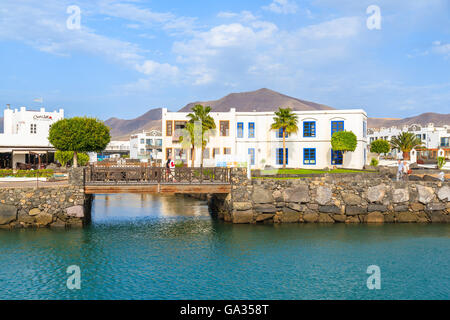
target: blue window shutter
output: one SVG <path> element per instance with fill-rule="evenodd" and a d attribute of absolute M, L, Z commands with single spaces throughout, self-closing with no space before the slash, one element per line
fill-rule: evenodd
<path fill-rule="evenodd" d="M 255 123 L 253 122 L 249 122 L 248 126 L 249 130 L 248 137 L 250 138 L 254 138 L 255 136 Z"/>
<path fill-rule="evenodd" d="M 243 130 L 244 132 L 243 122 L 238 122 L 237 125 L 237 137 L 239 138 L 243 138 L 243 132 L 244 134 Z"/>

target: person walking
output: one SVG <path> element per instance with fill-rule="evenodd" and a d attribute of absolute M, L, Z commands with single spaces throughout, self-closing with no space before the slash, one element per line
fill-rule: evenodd
<path fill-rule="evenodd" d="M 404 165 L 402 161 L 402 160 L 399 159 L 398 162 L 398 166 L 396 178 L 396 181 L 400 181 L 403 177 L 403 171 Z"/>
<path fill-rule="evenodd" d="M 403 174 L 404 174 L 403 178 L 407 180 L 410 180 L 408 179 L 410 172 L 409 163 L 408 165 L 407 161 L 404 161 L 403 164 Z"/>
<path fill-rule="evenodd" d="M 173 173 L 175 166 L 175 165 L 171 158 L 168 158 L 167 162 L 166 163 L 166 174 L 167 180 L 173 180 L 174 176 Z"/>

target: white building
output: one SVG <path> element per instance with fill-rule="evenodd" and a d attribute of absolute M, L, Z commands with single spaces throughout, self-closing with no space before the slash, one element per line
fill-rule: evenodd
<path fill-rule="evenodd" d="M 369 144 L 376 140 L 381 139 L 389 141 L 394 137 L 398 136 L 403 132 L 409 132 L 414 133 L 417 137 L 421 139 L 426 149 L 450 148 L 450 125 L 445 125 L 442 127 L 436 127 L 432 122 L 426 126 L 422 126 L 417 124 L 410 125 L 406 125 L 402 127 L 395 127 L 375 129 L 368 129 Z"/>
<path fill-rule="evenodd" d="M 102 161 L 106 159 L 119 159 L 124 156 L 128 156 L 130 153 L 130 144 L 129 140 L 127 141 L 120 141 L 116 140 L 118 141 L 110 141 L 106 147 L 103 151 L 99 153 L 95 153 L 95 152 L 88 153 L 90 157 L 90 162 L 93 162 Z"/>
<path fill-rule="evenodd" d="M 336 166 L 341 167 L 362 169 L 366 161 L 367 147 L 366 131 L 367 127 L 367 116 L 364 110 L 352 110 L 300 111 L 293 112 L 298 116 L 298 124 L 299 130 L 297 134 L 292 134 L 286 138 L 287 167 L 294 168 L 302 168 L 319 169 Z M 267 166 L 278 168 L 282 167 L 283 159 L 283 148 L 282 137 L 279 131 L 269 129 L 275 116 L 273 112 L 238 112 L 232 107 L 229 112 L 211 112 L 210 115 L 214 118 L 217 128 L 210 137 L 204 155 L 204 166 L 222 165 L 223 160 L 239 162 L 243 159 L 250 162 L 252 168 L 263 168 Z M 189 149 L 184 150 L 179 140 L 179 130 L 185 127 L 188 113 L 176 112 L 168 112 L 167 109 L 162 109 L 162 131 L 164 151 L 164 160 L 170 158 L 190 164 L 193 156 L 196 167 L 200 165 L 201 148 L 196 148 L 194 156 Z M 343 155 L 339 152 L 333 152 L 331 145 L 331 139 L 332 133 L 343 130 L 352 131 L 357 137 L 358 142 L 356 150 Z"/>
<path fill-rule="evenodd" d="M 130 149 L 130 158 L 133 159 L 148 160 L 152 162 L 161 162 L 163 159 L 163 141 L 162 136 L 160 131 L 154 130 L 150 130 L 152 131 L 139 133 L 131 135 L 129 143 Z"/>
<path fill-rule="evenodd" d="M 4 112 L 4 126 L 3 133 L 0 134 L 0 167 L 5 168 L 11 167 L 16 168 L 17 163 L 32 164 L 37 164 L 37 159 L 41 158 L 43 162 L 50 162 L 55 150 L 48 141 L 49 130 L 52 124 L 57 121 L 64 118 L 64 112 L 62 108 L 57 111 L 49 112 L 42 108 L 38 110 L 28 110 L 24 107 L 12 110 L 8 104 Z"/>

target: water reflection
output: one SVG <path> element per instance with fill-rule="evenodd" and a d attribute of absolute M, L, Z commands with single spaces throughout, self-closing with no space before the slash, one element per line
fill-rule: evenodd
<path fill-rule="evenodd" d="M 93 203 L 92 214 L 93 222 L 99 222 L 135 219 L 144 218 L 195 217 L 209 217 L 208 207 L 206 203 L 181 195 L 165 195 L 143 194 L 118 194 L 114 195 L 95 195 L 95 199 Z"/>

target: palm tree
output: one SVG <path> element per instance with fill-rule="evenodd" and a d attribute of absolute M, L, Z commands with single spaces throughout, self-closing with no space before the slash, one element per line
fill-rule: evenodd
<path fill-rule="evenodd" d="M 191 151 L 191 167 L 194 167 L 194 159 L 196 135 L 195 128 L 195 124 L 191 122 L 188 122 L 183 130 L 181 136 L 180 135 L 180 140 L 183 149 L 190 149 Z"/>
<path fill-rule="evenodd" d="M 282 129 L 283 141 L 283 168 L 287 167 L 286 166 L 286 154 L 285 139 L 286 133 L 290 134 L 291 133 L 296 133 L 298 130 L 298 120 L 297 115 L 294 114 L 290 108 L 279 108 L 279 110 L 275 112 L 274 122 L 271 126 L 271 130 L 277 130 Z"/>
<path fill-rule="evenodd" d="M 189 119 L 190 118 L 189 122 L 193 124 L 196 122 L 200 122 L 201 124 L 201 166 L 203 166 L 203 161 L 204 151 L 208 142 L 208 139 L 212 129 L 216 129 L 216 125 L 213 118 L 208 114 L 212 111 L 210 106 L 203 107 L 202 105 L 195 105 L 192 109 L 193 112 L 187 115 Z"/>
<path fill-rule="evenodd" d="M 403 158 L 405 159 L 409 158 L 409 152 L 414 148 L 423 146 L 423 144 L 420 138 L 419 138 L 414 134 L 410 132 L 402 132 L 399 136 L 395 137 L 392 138 L 390 142 L 392 147 L 393 148 L 398 149 L 398 150 L 403 152 Z"/>

